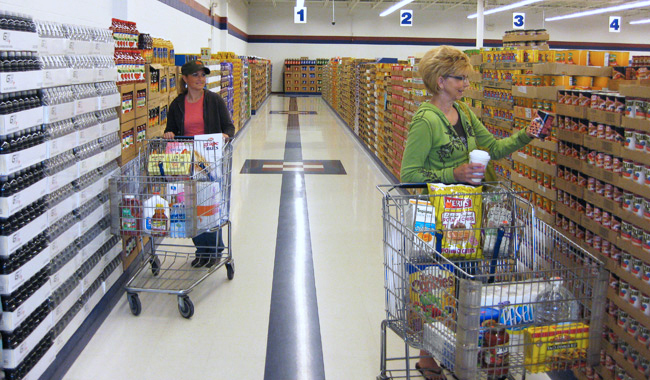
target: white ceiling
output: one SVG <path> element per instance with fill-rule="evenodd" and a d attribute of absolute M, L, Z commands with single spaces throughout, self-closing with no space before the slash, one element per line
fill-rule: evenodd
<path fill-rule="evenodd" d="M 637 1 L 623 0 L 545 0 L 519 9 L 523 11 L 544 11 L 547 17 L 572 13 L 581 11 L 618 5 L 625 3 L 632 3 Z M 357 9 L 372 9 L 383 10 L 398 2 L 398 0 L 304 0 L 306 7 L 330 7 L 334 4 L 337 9 L 346 8 L 351 12 Z M 415 10 L 421 10 L 428 9 L 440 11 L 458 10 L 475 11 L 477 0 L 414 0 L 408 7 Z M 242 0 L 250 7 L 284 7 L 295 6 L 297 0 Z M 514 3 L 520 0 L 487 0 L 486 10 L 500 6 Z M 621 12 L 617 12 L 617 15 L 630 15 L 641 16 L 650 14 L 650 7 Z"/>

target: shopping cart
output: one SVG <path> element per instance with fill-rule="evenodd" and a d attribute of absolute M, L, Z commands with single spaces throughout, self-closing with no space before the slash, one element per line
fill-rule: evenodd
<path fill-rule="evenodd" d="M 433 192 L 429 195 L 411 195 L 408 189 L 425 189 L 427 184 L 379 185 L 378 189 L 383 195 L 383 228 L 386 316 L 381 326 L 380 380 L 420 376 L 411 366 L 420 356 L 409 353 L 411 349 L 423 349 L 432 355 L 440 365 L 461 380 L 525 378 L 526 373 L 547 372 L 597 365 L 599 361 L 601 332 L 603 324 L 607 275 L 603 263 L 557 231 L 534 216 L 534 210 L 524 197 L 531 194 L 514 192 L 501 183 L 490 183 L 474 193 L 444 195 Z M 444 223 L 445 219 L 434 210 L 449 212 L 448 207 L 459 200 L 464 204 L 481 205 L 481 228 L 460 228 Z M 482 255 L 462 259 L 463 251 L 445 248 L 477 236 Z M 387 358 L 387 329 L 392 330 L 404 343 L 404 355 Z M 460 256 L 449 259 L 451 252 Z"/>
<path fill-rule="evenodd" d="M 128 239 L 137 239 L 143 253 L 143 259 L 125 288 L 131 312 L 137 316 L 142 310 L 138 292 L 164 293 L 177 295 L 179 312 L 184 318 L 190 318 L 194 313 L 194 306 L 188 294 L 199 284 L 218 269 L 225 265 L 229 281 L 234 278 L 235 267 L 231 247 L 231 222 L 229 216 L 231 180 L 232 144 L 221 141 L 177 138 L 172 140 L 157 139 L 144 141 L 138 156 L 122 167 L 119 175 L 109 181 L 111 216 L 111 231 Z M 211 267 L 193 268 L 190 263 L 194 257 L 202 254 L 207 258 L 216 255 L 216 260 Z M 190 239 L 198 236 L 210 236 L 215 246 L 197 248 Z"/>

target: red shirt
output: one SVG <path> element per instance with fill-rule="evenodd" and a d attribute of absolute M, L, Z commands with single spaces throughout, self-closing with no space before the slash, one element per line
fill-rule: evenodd
<path fill-rule="evenodd" d="M 194 103 L 189 103 L 186 95 L 185 99 L 184 130 L 184 136 L 192 136 L 204 134 L 203 104 L 204 94 L 198 101 Z"/>

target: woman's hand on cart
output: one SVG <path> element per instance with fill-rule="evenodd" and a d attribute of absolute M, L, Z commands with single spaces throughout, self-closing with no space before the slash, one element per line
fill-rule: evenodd
<path fill-rule="evenodd" d="M 172 132 L 166 132 L 165 134 L 164 132 L 163 138 L 166 139 L 173 139 L 175 138 L 175 134 Z"/>

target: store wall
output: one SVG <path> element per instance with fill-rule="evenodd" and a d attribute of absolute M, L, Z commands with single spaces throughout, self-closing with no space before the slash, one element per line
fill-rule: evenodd
<path fill-rule="evenodd" d="M 428 50 L 431 46 L 444 43 L 465 48 L 475 46 L 476 21 L 467 19 L 470 10 L 458 8 L 444 13 L 433 9 L 419 10 L 414 6 L 414 27 L 399 27 L 399 11 L 385 17 L 379 17 L 379 13 L 387 7 L 381 6 L 374 10 L 367 6 L 358 6 L 351 12 L 344 6 L 335 7 L 335 26 L 333 22 L 331 3 L 326 7 L 308 7 L 307 24 L 293 24 L 293 7 L 280 6 L 250 7 L 248 33 L 252 37 L 268 40 L 270 36 L 317 36 L 316 40 L 308 43 L 283 43 L 278 46 L 278 39 L 268 43 L 249 43 L 248 54 L 270 58 L 274 65 L 273 91 L 282 91 L 282 63 L 284 58 L 307 56 L 311 58 L 327 58 L 337 56 L 345 56 L 361 58 L 390 57 L 403 58 Z M 594 49 L 594 43 L 606 43 L 647 44 L 648 26 L 624 25 L 621 33 L 608 33 L 608 16 L 596 16 L 548 23 L 544 25 L 542 12 L 528 11 L 526 27 L 533 29 L 546 27 L 553 41 L 569 41 L 573 43 L 571 48 Z M 506 12 L 486 17 L 486 29 L 484 38 L 493 42 L 500 41 L 505 30 L 512 29 L 512 13 Z M 344 43 L 335 39 L 348 36 L 359 37 L 421 38 L 438 39 L 434 42 L 424 45 L 415 45 L 411 42 L 388 42 L 384 44 L 350 44 L 346 37 Z"/>
<path fill-rule="evenodd" d="M 0 0 L 0 9 L 6 10 L 12 12 L 17 12 L 29 14 L 36 19 L 66 23 L 71 23 L 96 27 L 108 27 L 113 16 L 113 0 L 94 0 L 90 1 L 68 0 Z M 116 12 L 122 11 L 117 7 Z"/>

